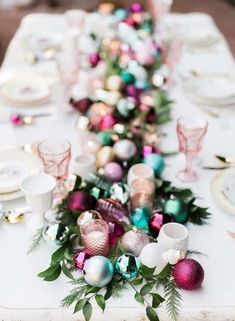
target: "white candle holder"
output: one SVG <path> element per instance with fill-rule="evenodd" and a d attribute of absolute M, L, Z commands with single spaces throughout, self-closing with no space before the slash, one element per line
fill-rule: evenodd
<path fill-rule="evenodd" d="M 158 238 L 158 242 L 164 247 L 165 251 L 172 249 L 177 250 L 179 250 L 182 255 L 185 255 L 188 249 L 188 240 L 189 236 L 188 229 L 184 226 L 178 223 L 168 223 L 162 226 Z"/>
<path fill-rule="evenodd" d="M 89 178 L 89 174 L 94 173 L 95 173 L 96 169 L 96 161 L 95 156 L 94 156 L 90 154 L 82 154 L 74 159 L 72 163 L 73 171 L 73 173 L 79 176 L 83 179 L 87 179 Z"/>

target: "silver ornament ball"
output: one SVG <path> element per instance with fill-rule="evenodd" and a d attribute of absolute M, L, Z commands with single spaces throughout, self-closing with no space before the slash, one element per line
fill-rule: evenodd
<path fill-rule="evenodd" d="M 131 140 L 127 139 L 123 139 L 116 142 L 113 147 L 114 152 L 117 157 L 122 160 L 129 160 L 134 157 L 137 152 L 137 148 L 136 146 Z"/>
<path fill-rule="evenodd" d="M 110 283 L 113 277 L 114 272 L 114 268 L 110 260 L 103 256 L 94 256 L 87 260 L 86 260 L 83 271 L 84 278 L 87 283 L 92 286 L 98 287 L 100 288 L 105 286 Z"/>

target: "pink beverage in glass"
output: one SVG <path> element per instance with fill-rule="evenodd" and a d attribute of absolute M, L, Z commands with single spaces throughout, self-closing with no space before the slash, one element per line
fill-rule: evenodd
<path fill-rule="evenodd" d="M 93 219 L 91 220 L 80 227 L 82 241 L 84 246 L 86 250 L 88 250 L 91 255 L 100 255 L 105 256 L 108 254 L 109 250 L 109 228 L 107 222 L 101 219 Z"/>
<path fill-rule="evenodd" d="M 199 154 L 202 148 L 203 140 L 208 128 L 208 124 L 207 121 L 199 117 L 192 118 L 190 117 L 180 117 L 177 122 L 177 131 L 179 146 L 179 151 L 185 154 L 186 160 L 186 166 L 184 170 L 179 172 L 177 177 L 182 181 L 190 182 L 191 181 L 195 181 L 198 177 L 197 173 L 194 172 L 192 168 L 192 162 L 195 157 Z"/>
<path fill-rule="evenodd" d="M 61 81 L 68 86 L 70 90 L 72 86 L 76 84 L 78 75 L 79 68 L 79 64 L 78 57 L 75 50 L 71 52 L 61 52 L 57 54 L 56 58 L 58 71 L 60 78 Z"/>
<path fill-rule="evenodd" d="M 65 196 L 66 192 L 64 185 L 64 181 L 67 179 L 69 172 L 69 166 L 71 158 L 71 144 L 67 140 L 54 138 L 56 139 L 48 139 L 43 141 L 39 143 L 38 148 L 38 154 L 42 161 L 44 169 L 44 172 L 54 177 L 57 181 L 57 187 L 55 193 L 56 199 L 59 201 Z"/>

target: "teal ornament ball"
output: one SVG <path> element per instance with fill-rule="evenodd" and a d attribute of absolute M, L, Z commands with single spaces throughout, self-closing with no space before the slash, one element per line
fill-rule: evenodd
<path fill-rule="evenodd" d="M 121 77 L 125 84 L 133 84 L 135 81 L 135 77 L 132 73 L 128 72 L 121 72 L 120 78 Z"/>
<path fill-rule="evenodd" d="M 85 264 L 83 270 L 84 279 L 89 285 L 100 288 L 105 286 L 110 283 L 113 277 L 114 273 L 114 269 L 113 265 L 110 260 L 103 256 L 94 256 L 89 259 L 85 261 Z"/>
<path fill-rule="evenodd" d="M 141 80 L 137 80 L 135 84 L 136 87 L 143 90 L 148 90 L 150 88 L 150 84 L 146 81 Z"/>
<path fill-rule="evenodd" d="M 165 167 L 165 164 L 163 156 L 159 154 L 152 153 L 152 154 L 147 155 L 143 160 L 143 162 L 151 167 L 154 171 L 154 173 L 156 176 L 160 176 L 163 171 Z"/>
<path fill-rule="evenodd" d="M 100 142 L 101 140 L 102 145 L 105 145 L 106 146 L 111 144 L 112 142 L 112 134 L 109 132 L 102 131 L 97 134 L 99 138 Z"/>
<path fill-rule="evenodd" d="M 141 208 L 137 208 L 132 212 L 131 217 L 131 221 L 132 225 L 136 226 L 136 227 L 144 229 L 148 231 L 149 222 L 151 214 L 150 210 L 148 208 L 144 207 L 139 207 Z"/>
<path fill-rule="evenodd" d="M 136 106 L 134 102 L 129 100 L 125 98 L 122 98 L 121 100 L 120 98 L 117 104 L 117 109 L 120 115 L 124 117 L 129 117 L 132 111 L 133 110 L 134 110 Z"/>
<path fill-rule="evenodd" d="M 139 258 L 129 253 L 127 253 L 118 257 L 118 258 L 115 265 L 116 271 L 124 278 L 129 280 L 134 278 L 138 275 L 140 268 L 141 264 Z"/>
<path fill-rule="evenodd" d="M 188 212 L 187 205 L 180 199 L 176 197 L 172 196 L 171 197 L 171 198 L 165 202 L 164 207 L 164 211 L 170 215 L 174 218 L 175 222 L 180 223 L 185 223 L 188 219 Z"/>
<path fill-rule="evenodd" d="M 125 19 L 128 15 L 128 14 L 127 10 L 120 8 L 116 10 L 114 14 L 116 18 L 120 21 Z"/>

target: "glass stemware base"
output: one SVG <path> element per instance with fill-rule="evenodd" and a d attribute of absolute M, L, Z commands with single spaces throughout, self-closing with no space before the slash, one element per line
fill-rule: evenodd
<path fill-rule="evenodd" d="M 199 178 L 198 174 L 196 172 L 192 171 L 180 170 L 182 171 L 178 172 L 177 177 L 180 181 L 185 182 L 194 182 L 198 180 Z"/>

